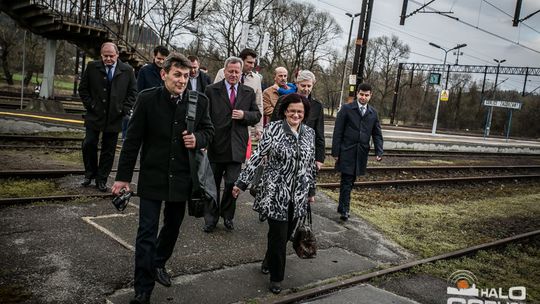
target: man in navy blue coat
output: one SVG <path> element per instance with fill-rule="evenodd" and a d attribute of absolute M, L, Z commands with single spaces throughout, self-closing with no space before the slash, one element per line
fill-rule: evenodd
<path fill-rule="evenodd" d="M 168 56 L 170 52 L 166 47 L 162 46 L 156 46 L 153 51 L 154 55 L 153 61 L 151 64 L 147 64 L 140 69 L 137 78 L 137 87 L 138 93 L 145 89 L 162 86 L 163 82 L 162 78 L 160 74 L 164 60 Z"/>
<path fill-rule="evenodd" d="M 357 176 L 365 175 L 368 155 L 370 148 L 370 138 L 373 138 L 374 147 L 377 161 L 381 161 L 383 153 L 383 140 L 382 133 L 377 112 L 372 106 L 368 106 L 371 95 L 372 88 L 369 84 L 363 83 L 358 86 L 357 98 L 349 104 L 343 105 L 337 115 L 333 134 L 332 147 L 332 155 L 335 159 L 335 167 L 341 174 L 340 191 L 338 211 L 341 215 L 341 219 L 345 221 L 349 218 L 350 193 Z"/>

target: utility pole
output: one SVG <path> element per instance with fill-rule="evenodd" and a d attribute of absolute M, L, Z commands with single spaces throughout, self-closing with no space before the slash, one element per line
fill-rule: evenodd
<path fill-rule="evenodd" d="M 354 98 L 356 91 L 356 87 L 363 82 L 363 74 L 365 63 L 365 59 L 367 51 L 367 46 L 369 35 L 369 30 L 370 26 L 371 16 L 373 5 L 374 0 L 363 0 L 362 5 L 360 21 L 358 33 L 356 41 L 356 47 L 352 70 L 356 75 L 356 85 L 351 85 L 349 88 L 349 96 Z"/>
<path fill-rule="evenodd" d="M 488 115 L 484 132 L 484 139 L 489 136 L 490 132 L 490 128 L 492 119 L 493 111 L 493 106 L 490 106 L 488 111 Z M 496 93 L 496 89 L 498 80 L 500 65 L 506 61 L 505 59 L 500 60 L 496 59 L 493 60 L 497 63 L 496 75 L 493 90 L 493 99 L 495 100 Z"/>
<path fill-rule="evenodd" d="M 455 50 L 459 51 L 460 48 L 467 46 L 467 44 L 458 44 L 456 47 L 449 49 L 444 48 L 434 43 L 429 42 L 431 43 L 428 44 L 434 47 L 438 48 L 444 51 L 445 53 L 444 61 L 443 65 L 443 69 L 446 68 L 446 64 L 447 56 L 448 52 Z M 438 115 L 440 104 L 441 94 L 442 90 L 437 96 L 437 99 L 435 115 L 432 128 L 432 135 L 436 134 L 437 125 L 438 121 Z M 448 69 L 446 77 L 444 90 L 447 90 L 449 75 L 450 70 L 450 66 L 448 66 Z"/>
<path fill-rule="evenodd" d="M 353 14 L 349 13 L 345 14 L 351 18 L 351 20 L 350 29 L 347 44 L 343 69 L 341 86 L 340 89 L 340 95 L 338 108 L 338 112 L 339 110 L 343 101 L 343 95 L 344 85 L 346 77 L 346 69 L 351 38 L 354 20 L 356 17 L 360 15 L 360 13 Z"/>

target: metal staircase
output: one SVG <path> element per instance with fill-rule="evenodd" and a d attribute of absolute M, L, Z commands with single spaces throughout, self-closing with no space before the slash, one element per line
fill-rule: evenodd
<path fill-rule="evenodd" d="M 79 1 L 57 0 L 0 0 L 0 9 L 12 18 L 22 27 L 27 29 L 36 34 L 48 39 L 69 41 L 85 51 L 88 55 L 95 58 L 99 57 L 101 44 L 108 41 L 115 42 L 119 48 L 121 60 L 130 64 L 135 67 L 139 67 L 148 60 L 147 56 L 137 50 L 133 43 L 123 38 L 122 32 L 128 33 L 129 21 L 119 14 L 115 15 L 111 20 L 111 15 L 103 14 L 104 8 L 101 0 L 83 0 Z M 127 9 L 124 14 L 128 14 Z"/>

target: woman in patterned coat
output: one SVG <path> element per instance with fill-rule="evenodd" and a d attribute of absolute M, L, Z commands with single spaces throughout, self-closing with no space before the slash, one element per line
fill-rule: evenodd
<path fill-rule="evenodd" d="M 260 213 L 260 219 L 268 219 L 269 228 L 267 250 L 261 269 L 264 274 L 270 273 L 270 291 L 278 294 L 281 290 L 281 282 L 284 278 L 284 274 L 286 258 L 286 245 L 299 219 L 306 214 L 308 204 L 314 201 L 316 168 L 315 159 L 315 131 L 303 123 L 305 117 L 309 116 L 309 101 L 304 97 L 298 94 L 291 94 L 284 98 L 279 113 L 283 119 L 269 123 L 265 128 L 257 150 L 253 153 L 244 169 L 237 180 L 233 189 L 233 196 L 236 197 L 252 183 L 258 166 L 265 166 L 259 183 L 260 187 L 255 199 L 253 209 Z"/>

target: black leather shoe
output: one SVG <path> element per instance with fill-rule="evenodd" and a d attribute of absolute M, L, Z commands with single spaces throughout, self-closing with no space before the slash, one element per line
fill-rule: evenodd
<path fill-rule="evenodd" d="M 261 266 L 261 273 L 266 274 L 264 275 L 269 274 L 269 269 L 265 262 L 264 260 Z"/>
<path fill-rule="evenodd" d="M 346 221 L 347 221 L 349 217 L 349 213 L 347 212 L 343 213 L 342 214 L 340 217 L 341 220 Z"/>
<path fill-rule="evenodd" d="M 85 187 L 89 186 L 91 184 L 92 180 L 91 178 L 86 178 L 86 176 L 80 184 Z"/>
<path fill-rule="evenodd" d="M 229 230 L 234 230 L 234 227 L 233 220 L 231 220 L 225 219 L 224 222 L 224 226 Z"/>
<path fill-rule="evenodd" d="M 202 229 L 204 232 L 209 233 L 213 232 L 214 228 L 215 230 L 215 225 L 204 225 L 204 227 Z"/>
<path fill-rule="evenodd" d="M 133 304 L 149 304 L 150 302 L 150 295 L 149 295 L 145 293 L 141 293 L 143 294 L 138 294 L 128 303 Z"/>
<path fill-rule="evenodd" d="M 166 287 L 170 287 L 171 285 L 171 278 L 169 274 L 167 272 L 165 268 L 156 268 L 156 276 L 155 281 Z"/>
<path fill-rule="evenodd" d="M 278 294 L 282 291 L 281 286 L 281 282 L 276 282 L 270 281 L 270 284 L 269 289 L 272 293 L 277 294 Z"/>
<path fill-rule="evenodd" d="M 106 192 L 107 190 L 106 182 L 104 181 L 97 181 L 96 183 L 98 190 L 102 192 Z"/>

